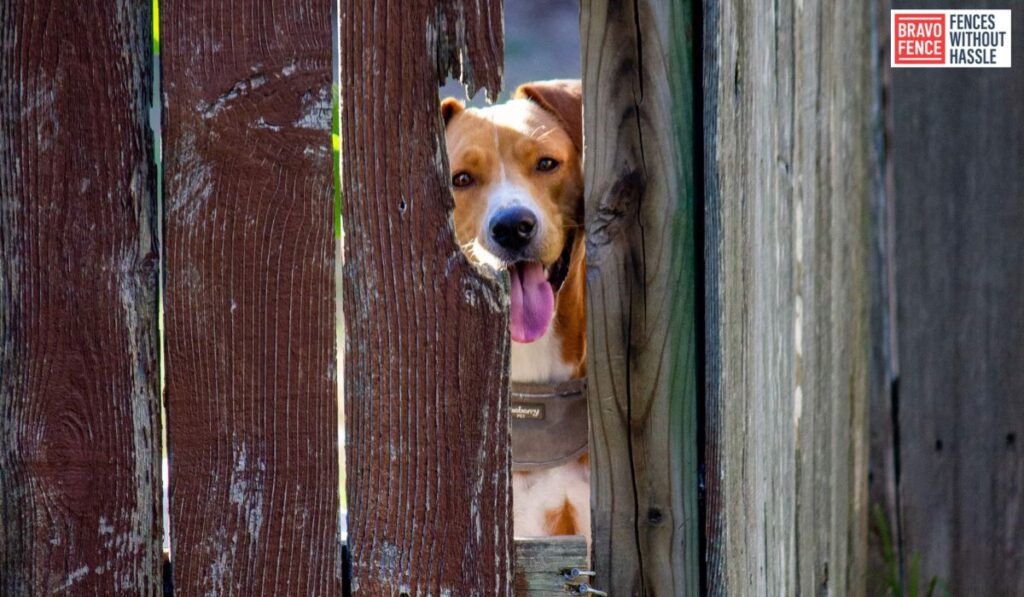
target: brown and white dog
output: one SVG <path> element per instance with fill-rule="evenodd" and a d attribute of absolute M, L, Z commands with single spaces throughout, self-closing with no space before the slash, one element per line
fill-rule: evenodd
<path fill-rule="evenodd" d="M 579 81 L 549 81 L 521 85 L 510 102 L 481 109 L 467 108 L 452 97 L 441 102 L 455 202 L 454 221 L 457 239 L 473 258 L 510 273 L 511 380 L 517 382 L 552 384 L 585 376 L 585 267 L 583 230 L 582 117 L 581 85 Z M 589 476 L 588 454 L 584 453 L 556 466 L 513 473 L 514 527 L 516 536 L 590 535 Z"/>

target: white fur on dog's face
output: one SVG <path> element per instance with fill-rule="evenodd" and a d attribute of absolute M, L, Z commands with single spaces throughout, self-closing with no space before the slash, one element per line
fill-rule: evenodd
<path fill-rule="evenodd" d="M 457 238 L 461 245 L 471 246 L 475 257 L 498 268 L 521 258 L 536 260 L 547 266 L 558 260 L 566 241 L 566 227 L 575 226 L 582 181 L 578 154 L 569 137 L 555 117 L 530 100 L 513 100 L 507 103 L 482 109 L 466 109 L 453 116 L 447 125 L 446 134 L 453 182 L 466 174 L 472 181 L 464 186 L 454 185 L 455 208 L 454 217 Z M 497 212 L 512 207 L 522 207 L 532 211 L 537 220 L 537 231 L 529 246 L 520 255 L 511 255 L 490 236 L 487 225 Z M 542 159 L 553 159 L 558 166 L 548 172 L 537 167 Z"/>

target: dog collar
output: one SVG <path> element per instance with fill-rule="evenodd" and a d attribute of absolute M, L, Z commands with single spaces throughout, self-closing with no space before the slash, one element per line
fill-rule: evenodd
<path fill-rule="evenodd" d="M 586 453 L 588 446 L 588 415 L 586 397 L 586 379 L 582 378 L 555 384 L 511 383 L 511 409 L 512 469 L 517 472 L 552 468 L 569 462 Z"/>

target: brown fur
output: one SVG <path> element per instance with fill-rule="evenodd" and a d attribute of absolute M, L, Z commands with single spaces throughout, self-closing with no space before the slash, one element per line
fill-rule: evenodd
<path fill-rule="evenodd" d="M 577 523 L 577 515 L 576 510 L 570 502 L 566 500 L 561 508 L 548 510 L 545 515 L 545 529 L 551 535 L 571 535 L 580 534 L 580 530 Z"/>
<path fill-rule="evenodd" d="M 569 272 L 556 298 L 556 310 L 553 322 L 562 341 L 562 354 L 563 360 L 576 366 L 575 378 L 586 375 L 586 318 L 585 314 L 586 304 L 586 266 L 584 250 L 585 240 L 581 232 L 576 234 Z"/>
<path fill-rule="evenodd" d="M 522 117 L 527 121 L 527 127 L 545 131 L 536 137 L 526 137 L 521 131 L 499 122 L 494 122 L 475 112 L 455 107 L 447 99 L 442 107 L 448 114 L 447 139 L 452 174 L 468 173 L 475 181 L 467 187 L 453 189 L 455 208 L 453 216 L 458 242 L 465 244 L 486 233 L 483 215 L 487 204 L 486 198 L 503 173 L 512 181 L 527 188 L 551 223 L 540 243 L 540 261 L 549 266 L 560 257 L 566 238 L 566 231 L 581 226 L 582 175 L 578 157 L 571 142 L 555 117 L 538 106 L 524 106 Z M 553 157 L 562 164 L 555 172 L 537 172 L 534 165 L 541 156 Z"/>
<path fill-rule="evenodd" d="M 527 138 L 518 130 L 489 120 L 473 111 L 466 111 L 462 103 L 452 97 L 442 101 L 441 111 L 445 124 L 452 173 L 468 172 L 475 181 L 470 187 L 454 189 L 456 205 L 454 217 L 457 240 L 463 245 L 484 233 L 482 220 L 486 203 L 484 199 L 500 168 L 526 186 L 545 212 L 546 217 L 556 225 L 550 228 L 549 238 L 543 239 L 541 260 L 546 266 L 558 259 L 567 239 L 567 230 L 576 231 L 569 272 L 556 298 L 556 309 L 553 324 L 562 341 L 562 358 L 576 367 L 578 377 L 585 374 L 585 264 L 583 227 L 583 178 L 580 160 L 582 136 L 581 90 L 578 82 L 553 81 L 521 85 L 515 93 L 517 99 L 529 99 L 534 107 L 523 114 L 532 127 L 543 127 L 545 133 L 536 138 Z M 560 170 L 549 174 L 539 174 L 531 171 L 539 155 L 551 156 L 561 162 Z M 514 172 L 507 171 L 508 164 L 518 165 Z"/>
<path fill-rule="evenodd" d="M 465 246 L 486 234 L 484 218 L 488 197 L 500 180 L 506 180 L 528 191 L 550 225 L 544 228 L 544 236 L 538 239 L 539 260 L 547 267 L 560 258 L 569 239 L 573 243 L 567 275 L 557 293 L 552 323 L 554 334 L 560 340 L 561 360 L 580 377 L 586 373 L 586 278 L 585 241 L 583 230 L 582 113 L 581 87 L 579 81 L 550 81 L 523 85 L 517 89 L 514 100 L 500 110 L 466 110 L 462 103 L 449 97 L 441 103 L 441 113 L 445 123 L 449 159 L 453 178 L 463 172 L 471 176 L 472 184 L 453 188 L 455 207 L 453 216 L 458 242 Z M 576 507 L 567 497 L 561 505 L 543 510 L 543 519 L 531 516 L 531 520 L 541 524 L 546 535 L 589 534 L 589 528 L 577 509 L 586 507 L 581 499 Z M 555 171 L 539 172 L 536 165 L 539 157 L 550 157 L 561 163 Z M 586 470 L 589 465 L 589 456 L 585 453 L 572 468 Z M 534 472 L 516 472 L 518 482 L 527 481 Z"/>

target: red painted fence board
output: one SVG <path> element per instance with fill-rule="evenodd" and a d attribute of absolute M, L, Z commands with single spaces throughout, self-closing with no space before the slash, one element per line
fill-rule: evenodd
<path fill-rule="evenodd" d="M 327 1 L 250 1 L 225 4 L 162 2 L 161 40 L 164 108 L 167 393 L 171 474 L 172 558 L 176 590 L 182 593 L 339 595 L 337 415 L 330 134 L 332 4 Z"/>
<path fill-rule="evenodd" d="M 342 137 L 345 247 L 344 304 L 346 321 L 345 384 L 347 439 L 346 447 L 353 590 L 361 594 L 497 595 L 511 593 L 511 505 L 509 484 L 507 299 L 495 281 L 482 278 L 463 256 L 454 239 L 437 85 L 451 69 L 494 94 L 500 84 L 502 50 L 500 1 L 448 2 L 420 0 L 398 3 L 345 0 L 340 8 Z"/>
<path fill-rule="evenodd" d="M 0 3 L 0 594 L 156 594 L 160 585 L 160 519 L 156 205 L 148 114 L 151 74 L 149 2 L 96 4 L 10 0 Z"/>

